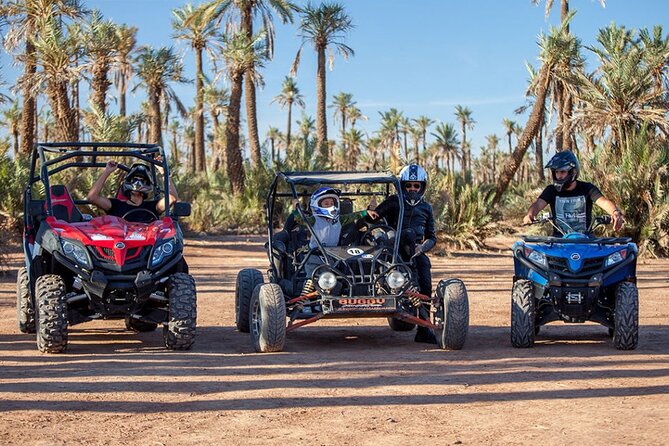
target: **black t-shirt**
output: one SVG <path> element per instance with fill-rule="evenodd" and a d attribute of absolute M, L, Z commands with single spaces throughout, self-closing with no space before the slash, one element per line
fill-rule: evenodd
<path fill-rule="evenodd" d="M 107 215 L 122 217 L 129 212 L 136 209 L 145 209 L 153 213 L 158 217 L 157 204 L 157 200 L 144 200 L 141 205 L 137 206 L 129 204 L 125 201 L 114 198 L 110 198 L 111 208 L 107 211 Z M 155 220 L 147 213 L 138 211 L 129 216 L 129 221 L 145 223 L 149 223 Z"/>
<path fill-rule="evenodd" d="M 573 190 L 563 190 L 558 192 L 554 186 L 550 185 L 544 189 L 539 198 L 550 204 L 552 215 L 556 217 L 555 224 L 567 233 L 572 232 L 584 232 L 590 227 L 592 219 L 592 204 L 604 195 L 595 185 L 587 182 L 577 181 L 576 186 Z M 561 236 L 560 231 L 554 230 L 553 236 Z"/>

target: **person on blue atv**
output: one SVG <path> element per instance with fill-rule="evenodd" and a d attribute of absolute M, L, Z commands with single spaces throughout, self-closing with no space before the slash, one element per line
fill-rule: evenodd
<path fill-rule="evenodd" d="M 419 291 L 422 295 L 431 296 L 432 290 L 431 263 L 426 253 L 432 249 L 436 243 L 435 225 L 432 206 L 423 199 L 428 183 L 428 173 L 420 166 L 416 164 L 411 164 L 404 167 L 400 172 L 401 196 L 406 205 L 403 217 L 400 247 L 402 256 L 405 261 L 413 259 L 417 275 Z M 369 214 L 373 219 L 386 218 L 389 224 L 396 227 L 399 214 L 399 197 L 393 194 L 377 206 L 375 210 L 368 210 Z M 414 342 L 438 343 L 433 333 L 426 327 L 418 326 Z M 427 312 L 419 311 L 419 317 L 426 320 L 430 318 Z"/>
<path fill-rule="evenodd" d="M 615 231 L 620 230 L 625 222 L 622 211 L 610 200 L 606 198 L 596 186 L 588 182 L 578 181 L 580 167 L 577 159 L 573 152 L 567 150 L 555 154 L 544 168 L 550 169 L 553 183 L 545 188 L 538 198 L 530 207 L 523 221 L 524 224 L 531 224 L 540 211 L 550 204 L 555 226 L 553 235 L 558 237 L 571 232 L 585 232 L 590 227 L 592 219 L 592 203 L 596 204 L 612 217 L 613 226 Z"/>

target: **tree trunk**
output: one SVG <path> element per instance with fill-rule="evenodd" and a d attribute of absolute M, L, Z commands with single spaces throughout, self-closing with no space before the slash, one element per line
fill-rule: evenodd
<path fill-rule="evenodd" d="M 287 103 L 288 112 L 287 121 L 286 142 L 286 153 L 288 153 L 289 147 L 290 149 L 291 139 L 291 131 L 292 109 L 292 100 L 288 100 Z"/>
<path fill-rule="evenodd" d="M 125 75 L 121 74 L 119 81 L 119 112 L 121 116 L 126 117 L 126 81 Z"/>
<path fill-rule="evenodd" d="M 150 86 L 149 91 L 150 122 L 148 136 L 149 134 L 148 141 L 153 144 L 157 144 L 162 146 L 162 123 L 160 105 L 161 90 Z"/>
<path fill-rule="evenodd" d="M 205 138 L 203 95 L 203 80 L 202 55 L 202 48 L 195 48 L 196 64 L 196 87 L 195 110 L 195 169 L 196 173 L 201 173 L 206 171 Z"/>
<path fill-rule="evenodd" d="M 31 26 L 26 32 L 25 57 L 24 75 L 26 83 L 23 89 L 23 98 L 21 122 L 21 135 L 20 140 L 22 153 L 27 154 L 31 153 L 35 142 L 36 134 L 35 128 L 36 124 L 36 99 L 31 92 L 31 85 L 34 79 L 36 71 L 36 64 L 35 49 L 32 42 L 34 32 Z"/>
<path fill-rule="evenodd" d="M 562 118 L 563 128 L 562 133 L 563 141 L 562 145 L 563 149 L 574 149 L 572 129 L 571 126 L 571 120 L 573 105 L 573 100 L 570 94 L 566 93 L 563 103 L 563 114 Z"/>
<path fill-rule="evenodd" d="M 242 156 L 239 144 L 240 113 L 243 77 L 243 72 L 233 72 L 231 75 L 231 87 L 230 100 L 226 124 L 226 172 L 230 181 L 233 194 L 240 195 L 244 190 L 244 183 L 245 177 L 244 173 Z"/>
<path fill-rule="evenodd" d="M 546 99 L 549 69 L 549 65 L 543 65 L 540 70 L 538 84 L 540 88 L 536 96 L 536 100 L 529 118 L 524 130 L 513 153 L 505 167 L 497 182 L 495 194 L 493 200 L 493 206 L 499 204 L 503 195 L 522 160 L 532 140 L 536 135 L 544 119 L 545 99 Z"/>
<path fill-rule="evenodd" d="M 92 89 L 91 99 L 93 103 L 100 111 L 103 115 L 106 111 L 106 94 L 111 83 L 107 78 L 107 74 L 109 70 L 109 63 L 101 59 L 95 62 L 91 70 L 92 72 L 91 90 Z"/>
<path fill-rule="evenodd" d="M 465 122 L 461 120 L 461 129 L 462 135 L 461 146 L 461 150 L 463 162 L 463 173 L 466 174 L 467 170 L 466 151 L 465 147 L 466 143 L 466 129 Z"/>
<path fill-rule="evenodd" d="M 262 161 L 259 137 L 256 107 L 256 93 L 254 81 L 254 69 L 248 68 L 245 74 L 245 99 L 247 122 L 249 138 L 250 152 L 252 165 L 255 167 L 262 167 Z"/>
<path fill-rule="evenodd" d="M 535 139 L 535 153 L 536 171 L 539 179 L 541 183 L 545 182 L 544 166 L 543 159 L 543 125 L 537 133 Z"/>
<path fill-rule="evenodd" d="M 318 151 L 322 158 L 326 158 L 328 155 L 327 129 L 326 112 L 326 68 L 325 47 L 318 47 L 317 50 L 318 55 L 317 74 L 317 141 Z"/>
<path fill-rule="evenodd" d="M 78 141 L 78 130 L 76 126 L 75 118 L 73 110 L 70 104 L 67 92 L 67 84 L 64 82 L 51 82 L 47 88 L 51 107 L 54 112 L 57 125 L 58 137 L 63 141 L 74 142 Z"/>

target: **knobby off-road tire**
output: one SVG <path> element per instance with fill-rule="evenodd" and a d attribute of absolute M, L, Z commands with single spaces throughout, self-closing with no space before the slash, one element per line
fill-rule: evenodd
<path fill-rule="evenodd" d="M 614 315 L 614 324 L 613 343 L 616 349 L 621 350 L 632 350 L 636 348 L 638 344 L 638 290 L 636 284 L 629 282 L 624 282 L 617 286 L 615 294 L 616 301 Z"/>
<path fill-rule="evenodd" d="M 469 312 L 468 297 L 465 285 L 460 279 L 451 279 L 449 280 L 442 280 L 437 287 L 438 298 L 442 301 L 443 315 L 443 326 L 441 332 L 435 334 L 441 348 L 447 350 L 459 350 L 463 348 L 468 333 L 469 323 Z"/>
<path fill-rule="evenodd" d="M 286 331 L 286 310 L 284 296 L 282 291 L 279 285 L 270 283 L 256 286 L 250 302 L 249 314 L 251 337 L 255 350 L 262 353 L 282 351 L 285 345 Z"/>
<path fill-rule="evenodd" d="M 17 320 L 18 328 L 21 333 L 36 333 L 35 312 L 32 299 L 29 288 L 29 279 L 26 267 L 23 267 L 18 270 L 17 277 L 16 288 L 17 302 L 16 300 Z"/>
<path fill-rule="evenodd" d="M 518 280 L 513 284 L 511 310 L 511 342 L 514 348 L 528 348 L 533 347 L 536 333 L 535 324 L 535 318 L 536 310 L 535 305 L 534 290 L 532 282 L 528 280 Z"/>
<path fill-rule="evenodd" d="M 140 320 L 132 317 L 128 315 L 125 318 L 125 323 L 126 329 L 131 331 L 138 332 L 150 332 L 155 331 L 157 327 L 157 323 L 145 322 Z"/>
<path fill-rule="evenodd" d="M 256 269 L 247 268 L 240 271 L 237 276 L 235 294 L 235 317 L 237 329 L 241 332 L 248 333 L 250 329 L 249 326 L 249 307 L 252 296 L 256 286 L 263 283 L 263 277 L 261 272 Z"/>
<path fill-rule="evenodd" d="M 168 322 L 163 328 L 163 335 L 165 346 L 171 350 L 186 350 L 190 348 L 194 342 L 196 331 L 197 298 L 194 278 L 187 273 L 176 273 L 169 277 L 167 290 L 169 310 Z"/>
<path fill-rule="evenodd" d="M 57 275 L 45 275 L 40 277 L 36 280 L 35 289 L 36 313 L 35 318 L 36 322 L 37 346 L 40 351 L 46 353 L 61 353 L 66 350 L 68 341 L 68 331 L 67 308 L 65 300 L 66 289 L 63 279 Z"/>

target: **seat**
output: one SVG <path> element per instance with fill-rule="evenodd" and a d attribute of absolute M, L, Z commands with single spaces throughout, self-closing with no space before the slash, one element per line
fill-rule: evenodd
<path fill-rule="evenodd" d="M 60 220 L 63 220 L 70 223 L 75 223 L 83 221 L 84 219 L 82 214 L 75 204 L 67 188 L 63 185 L 54 185 L 50 187 L 50 192 L 51 204 L 54 217 Z"/>

